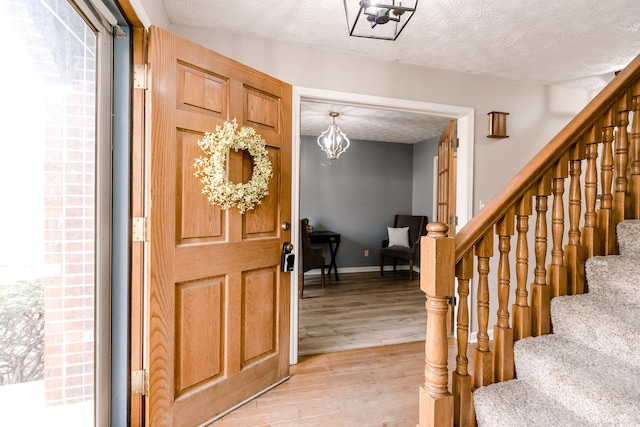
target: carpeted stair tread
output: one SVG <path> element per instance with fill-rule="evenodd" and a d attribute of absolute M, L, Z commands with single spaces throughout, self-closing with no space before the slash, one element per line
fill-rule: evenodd
<path fill-rule="evenodd" d="M 521 380 L 531 385 L 560 404 L 593 423 L 600 425 L 640 426 L 640 385 L 634 368 L 615 359 L 584 347 L 557 335 L 548 335 L 540 337 L 523 339 L 515 344 L 516 375 Z"/>
<path fill-rule="evenodd" d="M 611 256 L 599 256 L 593 257 L 587 260 L 585 265 L 586 269 L 586 276 L 590 294 L 595 294 L 621 302 L 628 304 L 634 304 L 640 306 L 640 259 L 624 256 L 609 255 Z"/>
<path fill-rule="evenodd" d="M 557 404 L 550 398 L 524 382 L 518 379 L 510 381 L 498 383 L 476 389 L 473 396 L 478 427 L 521 427 L 525 426 L 532 427 L 547 427 L 552 426 L 575 427 L 583 427 L 593 425 L 578 415 L 562 406 Z"/>
<path fill-rule="evenodd" d="M 636 368 L 640 368 L 640 342 L 638 334 L 640 327 L 640 307 L 627 304 L 593 294 L 582 295 L 557 297 L 551 300 L 551 310 L 554 333 L 581 344 L 588 348 L 617 359 Z"/>
<path fill-rule="evenodd" d="M 638 260 L 640 256 L 640 220 L 626 220 L 616 225 L 616 231 L 620 255 L 634 257 Z"/>

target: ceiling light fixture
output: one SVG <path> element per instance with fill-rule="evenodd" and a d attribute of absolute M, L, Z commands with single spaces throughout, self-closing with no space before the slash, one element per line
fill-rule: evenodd
<path fill-rule="evenodd" d="M 350 141 L 346 136 L 339 128 L 336 124 L 335 120 L 339 113 L 335 112 L 330 112 L 329 114 L 333 120 L 329 128 L 318 137 L 317 142 L 321 149 L 326 152 L 329 159 L 336 159 L 344 152 L 345 152 L 350 145 Z"/>
<path fill-rule="evenodd" d="M 418 0 L 369 0 L 361 0 L 357 3 L 353 0 L 343 0 L 347 21 L 350 36 L 388 40 L 396 40 L 408 22 L 416 11 Z"/>

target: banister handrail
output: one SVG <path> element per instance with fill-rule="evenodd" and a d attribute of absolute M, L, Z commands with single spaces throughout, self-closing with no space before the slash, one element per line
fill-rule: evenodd
<path fill-rule="evenodd" d="M 612 107 L 615 95 L 630 89 L 632 85 L 640 76 L 640 54 L 625 68 L 577 115 L 530 161 L 455 235 L 455 259 L 457 264 L 463 257 L 530 187 L 541 178 L 548 169 L 555 163 L 592 127 L 596 120 Z"/>

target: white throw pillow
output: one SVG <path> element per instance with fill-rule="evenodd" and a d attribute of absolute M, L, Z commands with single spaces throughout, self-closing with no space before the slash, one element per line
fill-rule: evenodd
<path fill-rule="evenodd" d="M 409 227 L 403 227 L 399 228 L 387 227 L 388 229 L 389 242 L 389 246 L 394 246 L 409 247 Z"/>

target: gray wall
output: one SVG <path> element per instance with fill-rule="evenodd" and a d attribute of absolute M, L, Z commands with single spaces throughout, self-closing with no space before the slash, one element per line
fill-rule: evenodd
<path fill-rule="evenodd" d="M 339 268 L 378 266 L 378 251 L 382 240 L 387 238 L 387 226 L 393 225 L 394 214 L 417 214 L 430 216 L 429 212 L 416 210 L 413 206 L 414 180 L 414 145 L 353 140 L 349 149 L 336 160 L 329 160 L 316 144 L 316 136 L 303 136 L 301 144 L 300 179 L 300 218 L 308 218 L 315 230 L 328 230 L 340 233 L 342 242 L 338 252 L 337 263 Z M 430 200 L 432 184 L 427 186 Z M 364 256 L 365 249 L 369 249 L 369 257 Z M 432 166 L 432 159 L 427 163 Z M 431 170 L 424 175 L 431 175 Z"/>

